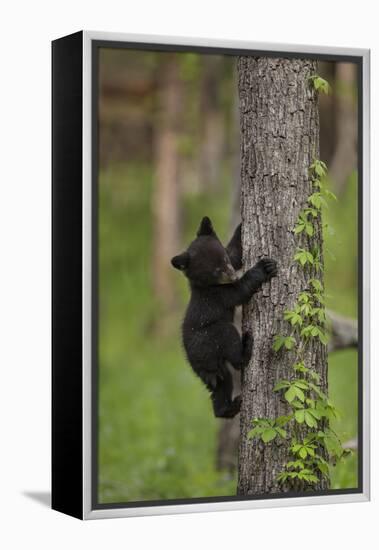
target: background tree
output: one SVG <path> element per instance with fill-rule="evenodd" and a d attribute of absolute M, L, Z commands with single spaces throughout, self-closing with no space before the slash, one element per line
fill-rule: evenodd
<path fill-rule="evenodd" d="M 180 131 L 180 114 L 182 106 L 182 89 L 177 54 L 168 54 L 165 62 L 161 65 L 158 77 L 157 104 L 154 144 L 155 172 L 155 180 L 154 193 L 152 199 L 153 223 L 153 287 L 156 298 L 165 309 L 169 310 L 174 304 L 175 296 L 174 292 L 175 286 L 170 260 L 179 250 L 180 235 L 179 228 L 179 153 Z"/>
<path fill-rule="evenodd" d="M 316 276 L 312 269 L 303 269 L 294 259 L 297 248 L 311 249 L 317 246 L 322 260 L 322 239 L 320 214 L 314 221 L 315 231 L 313 235 L 294 235 L 293 230 L 300 212 L 306 205 L 312 190 L 310 167 L 319 154 L 319 128 L 317 95 L 311 84 L 310 77 L 318 72 L 316 62 L 309 60 L 241 57 L 238 62 L 241 133 L 241 173 L 244 267 L 247 268 L 260 258 L 267 256 L 275 258 L 279 266 L 279 274 L 256 295 L 243 311 L 243 329 L 253 331 L 254 345 L 252 358 L 242 377 L 241 439 L 239 456 L 238 493 L 246 495 L 278 492 L 282 489 L 276 478 L 288 461 L 290 440 L 272 441 L 266 445 L 259 440 L 247 438 L 254 418 L 274 418 L 288 413 L 288 408 L 279 393 L 272 392 L 278 379 L 291 379 L 295 353 L 290 351 L 273 352 L 274 335 L 288 333 L 287 325 L 283 320 L 284 311 L 292 308 L 300 292 L 309 288 L 309 275 Z M 325 346 L 318 340 L 313 340 L 305 351 L 305 364 L 313 367 L 320 377 L 322 389 L 327 387 L 327 356 Z M 326 486 L 326 480 L 319 485 Z"/>
<path fill-rule="evenodd" d="M 212 55 L 205 55 L 202 59 L 201 69 L 200 90 L 200 136 L 199 159 L 199 169 L 200 185 L 214 189 L 220 184 L 220 177 L 222 166 L 222 157 L 224 150 L 224 114 L 221 108 L 221 87 L 222 71 L 224 66 L 223 57 Z"/>
<path fill-rule="evenodd" d="M 357 163 L 357 120 L 356 97 L 356 66 L 351 63 L 337 63 L 335 70 L 335 117 L 336 135 L 335 139 L 336 145 L 330 168 L 330 176 L 334 183 L 337 193 L 340 193 L 345 188 L 348 178 L 356 167 Z"/>

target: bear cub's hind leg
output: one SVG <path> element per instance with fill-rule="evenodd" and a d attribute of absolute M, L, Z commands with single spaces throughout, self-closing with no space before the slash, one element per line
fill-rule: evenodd
<path fill-rule="evenodd" d="M 217 382 L 215 387 L 212 391 L 212 400 L 215 416 L 221 418 L 234 418 L 240 411 L 242 397 L 239 395 L 232 399 L 233 387 L 233 380 L 231 374 L 226 366 L 223 366 L 221 370 L 221 376 L 217 378 Z M 235 331 L 234 336 L 234 346 L 230 346 L 231 340 L 227 348 L 226 359 L 238 370 L 247 366 L 252 355 L 253 339 L 251 332 L 245 332 L 241 340 L 237 331 L 233 326 Z"/>
<path fill-rule="evenodd" d="M 225 365 L 222 369 L 222 377 L 218 377 L 215 388 L 212 390 L 211 395 L 215 417 L 222 418 L 232 418 L 239 413 L 241 404 L 241 396 L 237 396 L 232 401 L 233 383 L 231 374 Z"/>

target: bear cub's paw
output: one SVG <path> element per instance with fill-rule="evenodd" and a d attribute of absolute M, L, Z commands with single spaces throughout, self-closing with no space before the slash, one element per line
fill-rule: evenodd
<path fill-rule="evenodd" d="M 232 418 L 237 415 L 240 411 L 242 400 L 242 399 L 241 395 L 237 395 L 233 400 L 226 416 L 226 417 L 231 418 Z"/>
<path fill-rule="evenodd" d="M 265 283 L 274 277 L 277 276 L 277 263 L 275 260 L 268 258 L 263 258 L 256 264 L 256 268 L 261 270 L 263 274 Z"/>

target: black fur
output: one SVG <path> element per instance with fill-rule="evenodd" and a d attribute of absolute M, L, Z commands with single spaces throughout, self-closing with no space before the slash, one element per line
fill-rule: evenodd
<path fill-rule="evenodd" d="M 226 363 L 230 363 L 237 370 L 247 365 L 251 356 L 253 343 L 251 334 L 247 333 L 241 338 L 233 323 L 235 307 L 248 302 L 253 294 L 261 287 L 262 283 L 268 281 L 277 274 L 276 261 L 269 259 L 262 259 L 238 280 L 235 270 L 242 268 L 241 224 L 237 227 L 229 244 L 224 248 L 218 238 L 208 217 L 204 217 L 197 233 L 197 237 L 184 253 L 174 257 L 171 261 L 174 267 L 184 272 L 190 283 L 191 296 L 182 327 L 183 342 L 187 357 L 193 369 L 211 393 L 215 417 L 232 418 L 240 411 L 241 398 L 239 396 L 232 400 L 233 386 L 232 377 Z"/>

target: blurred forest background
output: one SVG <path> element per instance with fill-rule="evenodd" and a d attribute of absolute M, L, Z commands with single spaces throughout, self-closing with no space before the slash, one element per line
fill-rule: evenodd
<path fill-rule="evenodd" d="M 101 48 L 99 64 L 99 309 L 99 503 L 234 495 L 236 491 L 236 473 L 233 467 L 225 467 L 218 456 L 220 423 L 213 416 L 209 396 L 186 362 L 181 347 L 181 322 L 188 297 L 186 280 L 171 267 L 170 258 L 183 249 L 193 239 L 201 216 L 210 216 L 221 239 L 225 241 L 238 221 L 239 191 L 239 133 L 236 58 L 229 56 L 158 52 Z M 323 214 L 336 233 L 326 233 L 325 277 L 329 309 L 353 319 L 357 317 L 357 107 L 356 70 L 353 64 L 321 62 L 318 73 L 333 87 L 331 95 L 320 95 L 321 159 L 329 165 L 331 183 L 339 199 Z M 329 394 L 342 415 L 333 426 L 347 446 L 355 448 L 357 433 L 357 352 L 354 346 L 329 353 Z M 353 455 L 332 470 L 332 489 L 357 487 L 357 455 Z"/>

